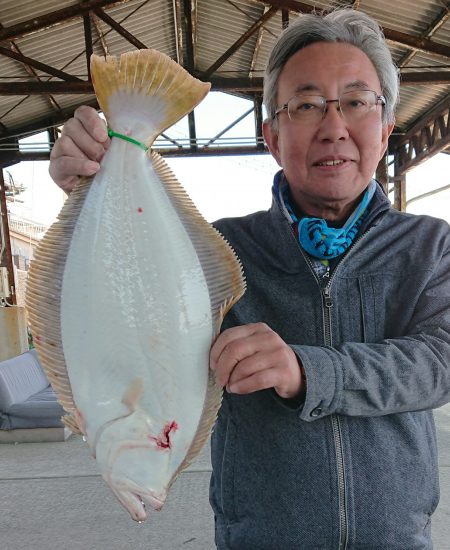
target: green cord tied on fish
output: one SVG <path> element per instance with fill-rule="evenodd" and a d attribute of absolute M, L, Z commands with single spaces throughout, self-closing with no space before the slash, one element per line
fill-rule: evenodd
<path fill-rule="evenodd" d="M 114 131 L 110 128 L 108 127 L 107 131 L 108 135 L 110 138 L 115 137 L 122 139 L 136 145 L 142 149 L 146 152 L 148 151 L 149 147 L 143 143 L 128 136 L 118 133 Z"/>

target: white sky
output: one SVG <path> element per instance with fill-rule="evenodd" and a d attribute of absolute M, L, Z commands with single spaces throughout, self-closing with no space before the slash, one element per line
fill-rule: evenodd
<path fill-rule="evenodd" d="M 209 222 L 222 217 L 237 216 L 268 208 L 271 202 L 271 188 L 273 175 L 278 168 L 274 160 L 268 155 L 229 156 L 165 159 L 200 211 Z M 15 204 L 9 203 L 10 210 L 18 215 L 41 223 L 52 224 L 63 204 L 65 195 L 52 181 L 48 174 L 48 161 L 19 163 L 4 170 L 5 180 L 11 174 L 17 183 L 23 183 L 27 190 L 19 196 Z M 196 109 L 197 137 L 212 138 L 251 107 L 251 102 L 228 94 L 210 93 L 206 100 Z M 439 154 L 407 174 L 407 199 L 450 184 L 450 155 Z M 413 203 L 407 208 L 410 213 L 435 215 L 450 222 L 450 189 Z M 252 113 L 225 134 L 224 138 L 233 141 L 243 137 L 251 138 L 254 134 Z M 180 122 L 165 133 L 176 140 L 188 137 L 186 120 Z M 35 137 L 26 141 L 43 140 Z"/>

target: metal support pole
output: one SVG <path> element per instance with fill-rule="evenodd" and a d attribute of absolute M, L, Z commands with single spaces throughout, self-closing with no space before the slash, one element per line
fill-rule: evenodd
<path fill-rule="evenodd" d="M 404 172 L 402 174 L 400 171 L 399 160 L 396 154 L 394 165 L 394 208 L 405 213 L 406 209 L 406 176 Z"/>
<path fill-rule="evenodd" d="M 8 282 L 10 294 L 8 301 L 10 305 L 16 305 L 16 295 L 13 264 L 11 248 L 6 199 L 5 186 L 3 170 L 0 170 L 0 237 L 3 236 L 0 240 L 0 245 L 3 241 L 5 244 L 4 256 L 0 258 L 0 267 L 6 267 L 8 276 Z"/>
<path fill-rule="evenodd" d="M 256 141 L 256 148 L 259 150 L 264 150 L 264 140 L 262 127 L 263 125 L 262 98 L 262 97 L 259 93 L 254 96 L 254 113 L 255 119 Z"/>
<path fill-rule="evenodd" d="M 387 196 L 388 194 L 388 185 L 389 181 L 388 168 L 388 155 L 386 151 L 378 165 L 376 171 L 376 177 L 377 181 L 381 184 Z"/>

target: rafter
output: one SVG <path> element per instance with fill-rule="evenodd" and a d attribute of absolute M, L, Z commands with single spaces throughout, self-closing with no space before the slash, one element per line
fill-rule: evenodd
<path fill-rule="evenodd" d="M 0 54 L 11 58 L 24 64 L 47 73 L 51 75 L 59 78 L 65 81 L 82 81 L 79 78 L 62 71 L 21 54 L 16 51 L 0 46 Z"/>
<path fill-rule="evenodd" d="M 259 53 L 261 46 L 264 31 L 264 27 L 262 24 L 261 27 L 258 29 L 257 34 L 254 51 L 253 52 L 249 73 L 250 77 L 253 77 L 253 72 L 255 71 L 255 67 L 258 59 Z M 268 10 L 268 9 L 265 5 L 264 7 L 263 16 Z"/>
<path fill-rule="evenodd" d="M 267 21 L 270 19 L 277 13 L 278 9 L 277 7 L 271 7 L 268 11 L 261 16 L 229 49 L 214 63 L 203 73 L 202 78 L 207 79 L 232 55 Z"/>
<path fill-rule="evenodd" d="M 396 155 L 396 175 L 400 177 L 432 156 L 450 146 L 450 106 L 447 100 L 443 105 L 438 106 L 424 119 L 417 124 L 408 132 L 394 141 L 390 152 Z"/>
<path fill-rule="evenodd" d="M 71 6 L 50 12 L 44 15 L 36 17 L 18 24 L 3 28 L 0 32 L 0 41 L 18 38 L 37 31 L 51 27 L 65 21 L 83 16 L 93 9 L 98 8 L 117 5 L 129 2 L 131 0 L 84 0 L 82 3 Z"/>
<path fill-rule="evenodd" d="M 176 47 L 176 60 L 181 66 L 183 63 L 183 34 L 182 21 L 181 4 L 181 0 L 173 0 L 174 33 L 175 37 Z"/>
<path fill-rule="evenodd" d="M 147 49 L 147 46 L 124 28 L 121 24 L 116 21 L 111 17 L 105 13 L 102 9 L 98 8 L 93 10 L 95 14 L 134 46 L 139 49 Z"/>
<path fill-rule="evenodd" d="M 450 17 L 450 11 L 449 7 L 442 9 L 441 11 L 434 20 L 427 28 L 425 32 L 421 36 L 428 39 L 431 38 L 436 31 L 442 27 Z M 418 53 L 418 49 L 412 49 L 408 52 L 399 60 L 398 65 L 400 67 L 405 67 L 414 57 Z"/>
<path fill-rule="evenodd" d="M 61 95 L 94 94 L 93 85 L 87 81 L 77 79 L 69 82 L 52 81 L 46 82 L 20 82 L 4 83 L 0 82 L 0 95 L 32 95 L 46 93 Z M 234 92 L 261 92 L 263 88 L 263 77 L 242 77 L 234 78 L 212 77 L 207 80 L 211 82 L 213 91 Z M 429 71 L 427 72 L 406 72 L 402 74 L 400 83 L 402 87 L 420 84 L 424 85 L 429 84 L 450 84 L 450 71 Z"/>
<path fill-rule="evenodd" d="M 95 13 L 91 13 L 91 20 L 93 24 L 99 40 L 104 56 L 109 55 L 109 50 L 108 45 L 106 41 L 106 33 L 104 33 L 102 29 L 100 24 L 99 19 Z"/>
<path fill-rule="evenodd" d="M 47 100 L 51 107 L 53 109 L 58 112 L 62 111 L 61 110 L 60 106 L 51 94 L 44 94 L 44 96 Z M 41 78 L 38 74 L 34 69 L 34 68 L 27 64 L 26 63 L 22 63 L 25 70 L 30 76 L 38 81 L 41 81 Z M 23 55 L 20 49 L 14 41 L 10 39 L 10 41 L 4 42 L 9 45 L 9 49 L 13 51 L 19 55 L 23 57 Z M 3 26 L 0 22 L 0 28 L 3 28 Z"/>
<path fill-rule="evenodd" d="M 86 63 L 88 78 L 90 82 L 91 80 L 90 61 L 93 50 L 92 34 L 91 25 L 91 19 L 89 13 L 83 17 L 83 21 L 85 42 Z"/>
<path fill-rule="evenodd" d="M 422 37 L 417 37 L 388 28 L 383 26 L 384 37 L 389 41 L 405 46 L 414 48 L 425 53 L 446 57 L 450 57 L 450 47 L 444 44 L 438 43 Z M 297 0 L 253 0 L 253 1 L 282 9 L 288 9 L 296 13 L 312 13 L 316 8 L 312 5 L 306 4 Z"/>

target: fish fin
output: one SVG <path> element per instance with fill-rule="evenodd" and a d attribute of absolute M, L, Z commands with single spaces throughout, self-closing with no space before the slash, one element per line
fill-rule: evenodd
<path fill-rule="evenodd" d="M 68 414 L 62 418 L 65 424 L 73 431 L 79 433 L 81 431 L 75 418 L 76 410 L 69 378 L 66 366 L 62 343 L 60 316 L 61 288 L 66 259 L 73 231 L 81 209 L 90 186 L 91 178 L 82 178 L 65 203 L 56 222 L 52 225 L 38 245 L 31 263 L 27 281 L 26 298 L 26 308 L 35 347 L 41 364 L 60 403 Z"/>
<path fill-rule="evenodd" d="M 203 99 L 210 89 L 210 85 L 195 78 L 167 55 L 153 49 L 130 51 L 121 55 L 119 59 L 113 56 L 100 57 L 94 54 L 91 57 L 91 68 L 92 80 L 99 104 L 111 128 L 116 132 L 128 135 L 150 146 L 159 134 L 190 112 Z"/>
<path fill-rule="evenodd" d="M 62 420 L 64 424 L 68 429 L 74 433 L 81 435 L 85 434 L 79 426 L 77 420 L 73 414 L 67 414 L 62 417 Z"/>
<path fill-rule="evenodd" d="M 231 307 L 238 301 L 245 291 L 246 286 L 242 266 L 237 256 L 230 245 L 219 232 L 204 219 L 165 162 L 157 153 L 151 152 L 151 159 L 155 170 L 159 178 L 164 185 L 168 196 L 177 212 L 180 219 L 197 253 L 207 283 L 211 304 L 213 324 L 215 331 L 214 338 L 218 334 L 224 317 Z M 207 391 L 204 406 L 196 433 L 184 460 L 169 482 L 169 486 L 173 483 L 179 473 L 188 466 L 201 450 L 209 436 L 222 400 L 222 388 L 216 385 L 214 374 L 209 370 Z"/>
<path fill-rule="evenodd" d="M 246 285 L 242 265 L 233 249 L 220 232 L 205 220 L 162 157 L 153 151 L 150 156 L 156 173 L 166 189 L 167 194 L 179 217 L 197 253 L 208 287 L 211 303 L 213 321 L 217 335 L 224 317 L 235 303 L 241 298 L 245 291 Z"/>

